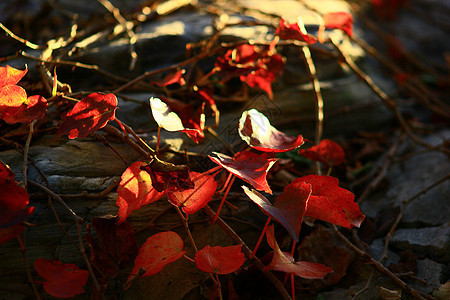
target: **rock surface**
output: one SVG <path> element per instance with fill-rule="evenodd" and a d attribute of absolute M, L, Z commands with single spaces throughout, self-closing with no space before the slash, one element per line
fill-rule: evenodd
<path fill-rule="evenodd" d="M 391 241 L 392 246 L 404 250 L 411 250 L 418 255 L 423 255 L 441 263 L 450 263 L 450 223 L 446 223 L 441 226 L 437 227 L 402 229 L 396 230 L 393 235 Z"/>

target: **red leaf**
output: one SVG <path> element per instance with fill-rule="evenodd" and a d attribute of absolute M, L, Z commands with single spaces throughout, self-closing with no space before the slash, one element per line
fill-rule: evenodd
<path fill-rule="evenodd" d="M 8 85 L 0 88 L 0 117 L 3 118 L 8 116 L 16 111 L 21 105 L 27 101 L 27 96 L 26 92 L 22 87 L 15 85 Z"/>
<path fill-rule="evenodd" d="M 175 261 L 182 257 L 186 252 L 182 250 L 184 245 L 183 241 L 177 233 L 170 231 L 165 232 L 161 232 L 149 237 L 139 250 L 139 253 L 134 262 L 135 264 L 130 276 L 127 281 L 126 287 L 132 278 L 136 277 L 134 276 L 140 273 L 141 268 L 146 272 L 141 277 L 154 275 L 162 270 L 166 265 Z"/>
<path fill-rule="evenodd" d="M 26 102 L 17 108 L 8 109 L 7 113 L 3 118 L 5 122 L 9 124 L 22 123 L 27 123 L 33 121 L 31 120 L 39 119 L 43 117 L 46 111 L 47 107 L 47 102 L 45 98 L 39 95 L 35 95 L 27 98 Z"/>
<path fill-rule="evenodd" d="M 109 120 L 113 120 L 115 117 L 115 112 L 117 108 L 117 98 L 112 94 L 93 93 L 84 98 L 74 106 L 72 110 L 67 114 L 65 119 L 60 127 L 58 131 L 58 135 L 69 134 L 70 139 L 87 137 L 89 134 L 98 130 L 105 126 Z"/>
<path fill-rule="evenodd" d="M 29 207 L 29 196 L 26 190 L 17 184 L 13 179 L 13 174 L 9 167 L 1 162 L 0 163 L 0 172 L 1 176 L 0 181 L 0 228 L 4 228 L 18 224 L 28 218 L 34 212 L 34 207 Z"/>
<path fill-rule="evenodd" d="M 217 157 L 217 158 L 209 156 L 212 161 L 221 166 L 230 172 L 248 183 L 258 190 L 268 192 L 266 193 L 273 194 L 267 182 L 266 176 L 269 170 L 277 160 L 276 158 L 269 158 L 269 154 L 258 154 L 247 151 L 236 153 L 233 158 L 220 153 L 213 152 Z"/>
<path fill-rule="evenodd" d="M 34 207 L 28 207 L 29 201 L 29 197 L 27 191 L 16 183 L 0 180 L 0 228 L 12 226 L 21 222 L 28 218 L 34 211 Z"/>
<path fill-rule="evenodd" d="M 325 24 L 325 27 L 331 29 L 341 29 L 351 37 L 353 34 L 353 19 L 351 14 L 347 12 L 333 12 L 323 15 L 323 20 Z"/>
<path fill-rule="evenodd" d="M 119 206 L 119 212 L 118 214 L 120 218 L 119 223 L 123 222 L 131 213 L 133 211 L 142 207 L 143 206 L 156 201 L 162 197 L 164 193 L 159 192 L 153 188 L 152 181 L 149 174 L 140 168 L 146 164 L 143 162 L 139 161 L 133 163 L 130 167 L 126 169 L 121 178 L 121 181 L 117 190 L 118 194 L 116 205 Z"/>
<path fill-rule="evenodd" d="M 249 198 L 254 202 L 268 215 L 276 220 L 286 228 L 296 242 L 298 241 L 298 237 L 306 208 L 308 199 L 311 193 L 311 186 L 304 182 L 293 182 L 285 187 L 282 193 L 276 198 L 274 206 L 261 194 L 254 190 L 249 190 L 247 187 L 243 186 L 242 187 Z"/>
<path fill-rule="evenodd" d="M 365 217 L 360 211 L 358 204 L 354 200 L 354 194 L 347 190 L 339 187 L 339 179 L 329 176 L 311 175 L 295 179 L 294 182 L 301 181 L 311 184 L 312 188 L 312 193 L 309 199 L 305 216 L 311 217 L 348 228 L 360 226 Z"/>
<path fill-rule="evenodd" d="M 254 45 L 242 44 L 233 49 L 227 51 L 224 56 L 218 57 L 215 64 L 216 68 L 221 72 L 221 75 L 225 76 L 225 81 L 232 77 L 238 76 L 242 74 L 251 72 L 257 68 L 257 60 L 259 56 Z"/>
<path fill-rule="evenodd" d="M 20 234 L 23 230 L 25 226 L 22 224 L 18 224 L 5 228 L 0 228 L 0 245 L 14 238 Z"/>
<path fill-rule="evenodd" d="M 182 206 L 183 211 L 187 214 L 193 214 L 205 206 L 212 198 L 215 192 L 217 187 L 217 183 L 212 175 L 198 173 L 194 172 L 190 172 L 190 177 L 195 186 L 193 189 L 189 189 L 184 191 L 174 192 L 169 192 L 167 195 L 168 200 L 175 206 Z"/>
<path fill-rule="evenodd" d="M 57 260 L 47 260 L 39 257 L 34 263 L 34 267 L 40 276 L 47 280 L 44 284 L 44 290 L 49 294 L 55 297 L 62 298 L 69 298 L 84 292 L 83 288 L 87 281 L 89 276 L 89 272 L 81 269 L 73 264 L 64 264 Z"/>
<path fill-rule="evenodd" d="M 127 222 L 118 223 L 118 217 L 109 216 L 93 218 L 92 223 L 88 225 L 86 238 L 87 242 L 91 248 L 90 262 L 95 266 L 94 270 L 98 270 L 105 281 L 112 279 L 117 275 L 117 272 L 125 267 L 133 260 L 137 253 L 138 249 L 133 229 L 131 225 Z M 91 228 L 94 228 L 97 238 L 94 238 L 91 233 Z"/>
<path fill-rule="evenodd" d="M 185 72 L 184 68 L 179 70 L 168 74 L 162 81 L 152 82 L 152 84 L 154 84 L 160 87 L 164 87 L 172 84 L 177 83 L 182 86 L 186 84 L 186 83 L 183 77 L 182 76 Z"/>
<path fill-rule="evenodd" d="M 345 158 L 345 153 L 341 146 L 332 140 L 324 139 L 318 145 L 310 147 L 309 149 L 299 151 L 300 155 L 314 161 L 319 161 L 326 164 L 330 166 L 336 166 L 344 162 Z"/>
<path fill-rule="evenodd" d="M 239 122 L 238 132 L 242 139 L 250 146 L 257 150 L 267 152 L 284 152 L 292 150 L 302 145 L 303 143 L 303 138 L 301 134 L 296 137 L 289 136 L 277 130 L 276 128 L 272 127 L 267 117 L 255 109 L 251 109 L 251 110 L 243 112 Z"/>
<path fill-rule="evenodd" d="M 201 271 L 209 273 L 224 274 L 228 274 L 234 272 L 240 268 L 245 261 L 244 255 L 241 251 L 241 247 L 240 245 L 224 247 L 216 246 L 218 247 L 210 247 L 209 245 L 199 251 L 195 255 L 195 261 L 197 266 Z"/>
<path fill-rule="evenodd" d="M 190 177 L 190 174 L 187 166 L 183 165 L 178 166 L 172 165 L 178 169 L 171 168 L 167 170 L 165 166 L 162 167 L 158 164 L 151 163 L 147 165 L 139 167 L 150 175 L 152 182 L 152 186 L 159 192 L 172 192 L 183 191 L 189 189 L 193 189 L 195 186 Z"/>
<path fill-rule="evenodd" d="M 271 225 L 266 232 L 267 240 L 270 246 L 274 251 L 273 257 L 271 263 L 264 268 L 266 270 L 272 270 L 279 271 L 287 273 L 293 273 L 298 276 L 303 278 L 310 279 L 321 279 L 329 273 L 334 271 L 330 268 L 321 264 L 303 261 L 296 262 L 290 253 L 284 252 L 281 251 L 275 238 L 273 225 Z"/>
<path fill-rule="evenodd" d="M 291 24 L 284 22 L 286 21 L 282 18 L 281 18 L 279 26 L 276 31 L 276 33 L 280 38 L 282 40 L 286 40 L 291 39 L 296 40 L 303 41 L 309 44 L 313 44 L 316 42 L 316 38 L 306 32 L 306 30 L 301 19 L 296 23 Z"/>
<path fill-rule="evenodd" d="M 283 58 L 277 54 L 268 55 L 258 60 L 258 65 L 257 69 L 249 73 L 244 75 L 240 75 L 241 81 L 246 82 L 249 86 L 253 88 L 257 87 L 261 89 L 267 93 L 272 100 L 273 94 L 272 90 L 271 83 L 275 81 L 278 75 L 283 71 L 284 65 Z"/>
<path fill-rule="evenodd" d="M 1 88 L 7 85 L 16 85 L 24 76 L 27 72 L 27 69 L 23 70 L 24 71 L 13 68 L 8 65 L 5 67 L 0 67 L 0 88 Z"/>

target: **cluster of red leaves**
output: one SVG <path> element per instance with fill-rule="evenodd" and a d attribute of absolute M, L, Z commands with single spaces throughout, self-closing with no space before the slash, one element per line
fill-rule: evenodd
<path fill-rule="evenodd" d="M 91 250 L 90 261 L 101 284 L 116 277 L 119 272 L 134 260 L 134 267 L 126 283 L 127 288 L 135 278 L 157 274 L 168 264 L 176 261 L 185 255 L 183 239 L 175 232 L 161 232 L 148 238 L 138 251 L 133 229 L 125 219 L 134 211 L 165 196 L 172 205 L 179 207 L 187 214 L 194 214 L 207 205 L 216 192 L 218 185 L 214 174 L 194 172 L 185 168 L 163 168 L 159 165 L 138 161 L 126 169 L 122 176 L 118 189 L 117 205 L 119 209 L 117 217 L 94 218 L 88 228 L 86 239 Z M 303 219 L 309 217 L 346 227 L 359 227 L 364 218 L 351 192 L 339 187 L 337 179 L 329 176 L 310 175 L 294 179 L 272 203 L 260 193 L 243 186 L 244 192 L 269 216 L 284 226 L 297 243 Z M 276 162 L 275 153 L 290 151 L 299 147 L 304 143 L 302 135 L 289 136 L 273 127 L 266 116 L 253 109 L 243 113 L 239 123 L 239 135 L 254 151 L 237 152 L 233 157 L 218 153 L 210 159 L 231 174 L 243 180 L 257 190 L 272 193 L 267 178 L 268 171 Z M 260 88 L 272 98 L 272 84 L 283 69 L 285 63 L 273 45 L 265 47 L 244 44 L 228 51 L 216 60 L 215 71 L 224 83 L 235 76 L 250 86 Z M 195 97 L 201 100 L 201 105 L 196 107 L 170 98 L 150 98 L 150 104 L 153 116 L 160 127 L 170 131 L 183 131 L 198 144 L 204 138 L 205 116 L 205 106 L 209 106 L 217 117 L 219 112 L 209 92 L 203 89 L 194 89 Z M 71 138 L 83 138 L 105 126 L 110 120 L 114 120 L 117 107 L 117 98 L 112 94 L 93 93 L 79 101 L 66 115 L 58 131 L 59 136 L 66 134 Z M 27 97 L 26 92 L 16 84 L 27 72 L 8 67 L 0 67 L 0 117 L 9 124 L 29 122 L 44 115 L 47 107 L 46 99 L 40 96 Z M 32 214 L 34 207 L 28 207 L 28 193 L 13 180 L 14 175 L 5 164 L 0 165 L 0 244 L 15 237 L 24 229 L 23 221 Z M 82 292 L 90 273 L 74 265 L 41 258 L 35 261 L 35 268 L 39 275 L 45 279 L 44 288 L 50 295 L 61 298 L 72 297 Z M 245 259 L 239 246 L 217 247 L 206 246 L 195 254 L 195 262 L 198 268 L 206 273 L 227 274 L 237 271 L 244 263 Z M 323 278 L 331 269 L 320 264 L 294 260 L 291 254 L 281 251 L 273 233 L 273 226 L 266 233 L 268 245 L 274 250 L 272 261 L 265 269 L 280 271 L 311 279 Z M 335 167 L 344 161 L 345 155 L 341 147 L 333 141 L 323 140 L 320 144 L 299 152 L 302 156 Z M 293 39 L 312 44 L 318 39 L 307 33 L 301 21 L 289 25 L 282 18 L 275 34 L 281 39 Z M 331 13 L 323 16 L 325 27 L 331 29 L 341 29 L 351 36 L 353 18 L 347 13 Z M 184 69 L 168 74 L 163 80 L 150 83 L 163 88 L 173 84 L 185 85 Z"/>
<path fill-rule="evenodd" d="M 27 94 L 25 90 L 16 84 L 26 75 L 27 71 L 26 69 L 22 71 L 9 66 L 4 67 L 0 67 L 0 119 L 3 119 L 7 124 L 24 123 L 28 123 L 35 119 L 43 118 L 47 108 L 47 102 L 44 97 L 37 95 L 27 97 Z"/>
<path fill-rule="evenodd" d="M 273 94 L 271 85 L 282 71 L 284 67 L 284 63 L 283 58 L 278 54 L 272 52 L 269 47 L 263 48 L 254 45 L 244 44 L 227 51 L 224 56 L 218 57 L 215 64 L 217 72 L 223 83 L 231 79 L 231 78 L 239 76 L 240 80 L 246 83 L 253 88 L 257 87 L 266 92 L 270 98 L 273 98 Z"/>
<path fill-rule="evenodd" d="M 14 179 L 14 174 L 9 167 L 0 161 L 0 244 L 8 241 L 19 235 L 24 228 L 23 222 L 33 213 L 34 207 L 28 206 L 29 202 L 29 196 L 26 190 L 17 183 Z"/>

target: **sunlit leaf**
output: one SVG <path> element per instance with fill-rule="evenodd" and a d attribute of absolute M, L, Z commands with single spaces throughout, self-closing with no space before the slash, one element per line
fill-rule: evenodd
<path fill-rule="evenodd" d="M 309 148 L 305 150 L 299 150 L 299 154 L 314 161 L 319 161 L 326 164 L 330 166 L 335 166 L 339 165 L 344 162 L 345 158 L 345 153 L 341 146 L 335 142 L 327 139 L 324 139 L 317 145 Z"/>
<path fill-rule="evenodd" d="M 4 114 L 3 119 L 6 123 L 10 124 L 21 123 L 28 123 L 33 120 L 42 118 L 45 114 L 47 107 L 47 102 L 45 98 L 39 95 L 35 95 L 27 98 L 26 102 L 20 106 L 16 108 L 12 108 L 7 110 L 6 114 Z"/>
<path fill-rule="evenodd" d="M 152 97 L 149 101 L 150 101 L 150 105 L 152 110 L 152 114 L 154 118 L 158 125 L 168 131 L 181 131 L 185 129 L 182 123 L 181 119 L 177 114 L 173 112 L 165 102 L 161 101 L 161 99 Z"/>
<path fill-rule="evenodd" d="M 217 157 L 208 156 L 212 161 L 221 166 L 230 172 L 248 183 L 258 190 L 267 192 L 271 194 L 272 192 L 268 184 L 266 177 L 269 170 L 277 160 L 276 158 L 269 158 L 269 154 L 259 154 L 247 151 L 235 153 L 234 157 L 230 157 L 221 153 L 213 152 Z"/>
<path fill-rule="evenodd" d="M 131 213 L 131 212 L 140 208 L 143 206 L 156 201 L 162 197 L 164 193 L 161 193 L 154 189 L 150 175 L 145 171 L 141 169 L 141 166 L 145 166 L 147 164 L 141 161 L 134 162 L 122 175 L 121 181 L 117 190 L 118 196 L 116 204 L 119 208 L 119 212 L 118 214 L 120 218 L 119 223 L 123 222 Z"/>
<path fill-rule="evenodd" d="M 70 139 L 87 137 L 89 134 L 98 130 L 105 126 L 109 120 L 113 120 L 115 117 L 115 112 L 117 108 L 117 98 L 112 94 L 93 93 L 84 98 L 74 106 L 72 110 L 67 114 L 65 119 L 58 130 L 58 135 L 68 134 Z"/>
<path fill-rule="evenodd" d="M 312 193 L 309 199 L 305 216 L 314 218 L 334 224 L 349 228 L 352 227 L 359 227 L 364 219 L 365 217 L 361 212 L 358 205 L 354 200 L 354 194 L 347 190 L 340 187 L 338 179 L 330 176 L 309 175 L 294 180 L 294 182 L 301 181 L 311 184 L 312 188 Z"/>
<path fill-rule="evenodd" d="M 155 82 L 152 82 L 152 84 L 154 84 L 160 87 L 164 87 L 172 84 L 177 83 L 182 86 L 186 84 L 185 79 L 184 81 L 183 75 L 185 72 L 185 70 L 184 69 L 180 69 L 180 70 L 167 74 L 165 78 L 163 80 Z"/>
<path fill-rule="evenodd" d="M 56 260 L 47 260 L 39 257 L 34 263 L 34 267 L 38 274 L 46 280 L 44 284 L 44 290 L 49 294 L 55 297 L 62 298 L 69 298 L 84 292 L 83 288 L 87 281 L 89 276 L 89 272 L 81 269 L 73 264 L 64 264 L 60 261 Z"/>
<path fill-rule="evenodd" d="M 307 33 L 301 18 L 299 18 L 297 23 L 291 23 L 293 24 L 288 23 L 282 18 L 281 18 L 279 26 L 276 31 L 276 33 L 280 38 L 282 40 L 290 40 L 288 39 L 303 41 L 309 44 L 313 44 L 317 41 L 315 37 Z"/>
<path fill-rule="evenodd" d="M 195 186 L 193 189 L 188 189 L 184 191 L 172 192 L 167 193 L 167 198 L 173 205 L 177 206 L 181 206 L 183 211 L 187 214 L 192 214 L 196 212 L 205 206 L 212 198 L 217 188 L 217 183 L 212 175 L 205 174 L 194 172 L 190 172 L 190 178 Z"/>
<path fill-rule="evenodd" d="M 331 29 L 341 29 L 351 37 L 353 34 L 353 19 L 351 14 L 347 12 L 332 12 L 323 15 L 323 20 L 325 24 L 325 27 Z"/>
<path fill-rule="evenodd" d="M 1 88 L 7 85 L 15 85 L 24 77 L 27 72 L 27 69 L 23 70 L 19 70 L 12 67 L 8 65 L 5 66 L 7 67 L 0 67 L 0 88 Z"/>
<path fill-rule="evenodd" d="M 195 255 L 195 261 L 197 266 L 201 271 L 209 273 L 224 274 L 228 274 L 234 272 L 240 268 L 245 261 L 245 257 L 241 250 L 241 245 L 234 246 L 222 247 L 219 246 L 215 247 L 210 247 L 209 245 L 204 248 L 198 251 Z"/>
<path fill-rule="evenodd" d="M 250 146 L 257 150 L 267 152 L 284 152 L 292 150 L 302 145 L 303 143 L 303 139 L 302 135 L 298 135 L 297 137 L 289 136 L 279 131 L 270 124 L 270 122 L 266 116 L 255 109 L 250 109 L 252 110 L 244 111 L 240 119 L 238 131 L 242 139 Z"/>
<path fill-rule="evenodd" d="M 11 114 L 15 113 L 20 106 L 27 101 L 27 96 L 26 92 L 22 87 L 15 85 L 8 85 L 0 88 L 0 117 L 3 118 L 8 116 Z"/>
<path fill-rule="evenodd" d="M 183 249 L 184 245 L 183 241 L 177 233 L 170 231 L 161 232 L 149 237 L 139 250 L 139 253 L 134 262 L 134 266 L 126 285 L 138 274 L 142 274 L 141 277 L 154 275 L 162 270 L 167 265 L 181 258 L 185 253 Z"/>

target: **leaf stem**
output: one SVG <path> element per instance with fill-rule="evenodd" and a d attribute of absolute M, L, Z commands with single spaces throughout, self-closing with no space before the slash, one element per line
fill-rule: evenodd
<path fill-rule="evenodd" d="M 269 215 L 260 236 L 249 258 L 251 258 L 255 257 L 255 255 L 265 235 L 265 233 L 271 220 L 271 218 Z"/>
<path fill-rule="evenodd" d="M 37 120 L 34 120 L 30 123 L 29 128 L 29 132 L 25 145 L 23 152 L 24 152 L 24 157 L 22 167 L 22 179 L 24 186 L 25 189 L 27 189 L 27 182 L 28 162 L 28 155 L 31 141 L 33 133 L 34 125 L 36 124 Z"/>
<path fill-rule="evenodd" d="M 25 246 L 20 237 L 21 236 L 17 236 L 18 241 L 20 245 L 20 250 L 24 263 L 27 276 L 28 280 L 32 287 L 32 288 L 37 300 L 40 300 L 41 298 L 36 286 L 28 264 L 28 261 L 26 257 L 26 251 Z"/>
<path fill-rule="evenodd" d="M 348 246 L 354 251 L 361 256 L 369 260 L 374 266 L 377 270 L 386 275 L 390 278 L 404 290 L 412 295 L 416 299 L 424 300 L 425 299 L 419 292 L 412 288 L 393 273 L 388 269 L 380 262 L 376 260 L 365 251 L 361 249 L 356 246 L 345 237 L 338 229 L 336 225 L 332 225 L 332 228 L 336 235 Z"/>
<path fill-rule="evenodd" d="M 225 191 L 218 208 L 216 214 L 214 218 L 212 219 L 211 224 L 214 224 L 219 216 L 224 203 L 227 196 L 235 179 L 236 179 L 236 176 L 232 175 L 232 176 Z"/>
<path fill-rule="evenodd" d="M 157 139 L 156 151 L 156 155 L 160 154 L 159 153 L 160 140 L 161 126 L 158 126 Z"/>
<path fill-rule="evenodd" d="M 244 253 L 248 258 L 252 260 L 257 269 L 261 271 L 264 276 L 273 284 L 280 294 L 281 298 L 285 300 L 290 300 L 291 298 L 289 294 L 286 290 L 284 286 L 275 275 L 271 272 L 264 269 L 264 264 L 256 257 L 251 258 L 251 251 L 249 248 L 236 232 L 221 218 L 217 216 L 217 223 L 226 233 L 229 236 L 233 239 L 233 241 L 241 245 Z M 209 205 L 204 206 L 204 210 L 208 215 L 210 219 L 215 218 L 216 215 Z"/>

